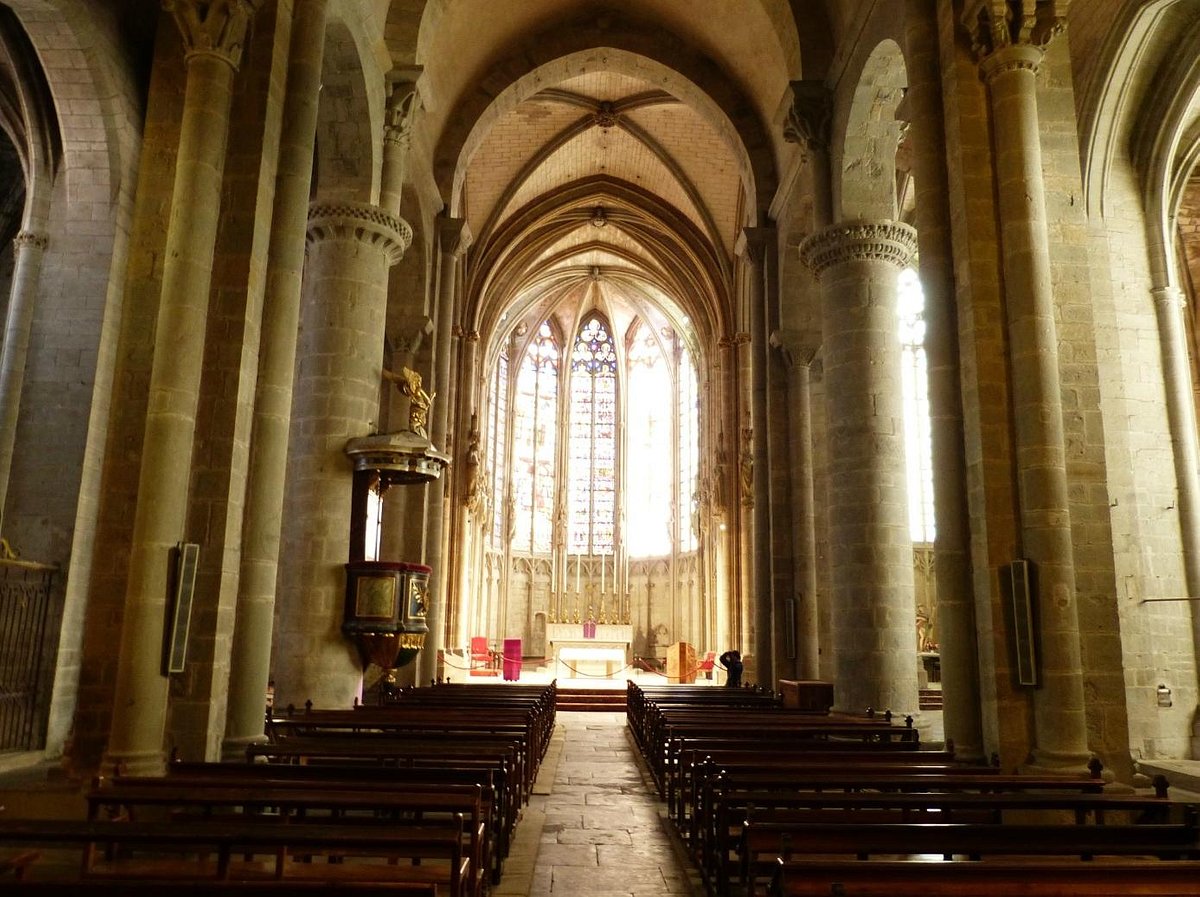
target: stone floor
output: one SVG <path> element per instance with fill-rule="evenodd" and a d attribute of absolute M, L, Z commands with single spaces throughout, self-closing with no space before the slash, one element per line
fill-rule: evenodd
<path fill-rule="evenodd" d="M 536 790 L 519 823 L 503 880 L 492 892 L 497 897 L 652 897 L 700 894 L 695 874 L 669 827 L 663 803 L 659 801 L 627 731 L 624 713 L 560 712 L 552 745 L 541 770 Z"/>

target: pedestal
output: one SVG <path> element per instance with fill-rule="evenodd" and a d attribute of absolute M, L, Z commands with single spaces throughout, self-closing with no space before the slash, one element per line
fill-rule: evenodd
<path fill-rule="evenodd" d="M 677 642 L 669 647 L 667 651 L 667 674 L 668 682 L 674 684 L 694 684 L 696 677 L 697 663 L 695 649 L 689 643 Z"/>

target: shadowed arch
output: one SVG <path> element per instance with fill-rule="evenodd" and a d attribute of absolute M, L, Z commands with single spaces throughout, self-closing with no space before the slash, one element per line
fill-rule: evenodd
<path fill-rule="evenodd" d="M 379 167 L 377 162 L 382 140 L 383 78 L 367 78 L 369 54 L 361 37 L 353 33 L 347 23 L 332 18 L 327 26 L 316 139 L 315 174 L 313 192 L 314 199 L 334 198 L 373 203 L 379 191 Z"/>
<path fill-rule="evenodd" d="M 896 191 L 896 155 L 902 128 L 895 115 L 907 83 L 907 74 L 901 49 L 893 40 L 885 39 L 876 46 L 864 65 L 856 84 L 837 166 L 834 188 L 835 215 L 843 219 L 895 219 L 898 213 Z"/>

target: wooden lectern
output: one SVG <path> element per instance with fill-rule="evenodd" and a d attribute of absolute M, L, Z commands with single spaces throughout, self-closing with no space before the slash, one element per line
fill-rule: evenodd
<path fill-rule="evenodd" d="M 678 642 L 671 645 L 667 650 L 667 674 L 668 682 L 672 684 L 693 684 L 696 678 L 697 662 L 695 648 L 686 642 Z"/>

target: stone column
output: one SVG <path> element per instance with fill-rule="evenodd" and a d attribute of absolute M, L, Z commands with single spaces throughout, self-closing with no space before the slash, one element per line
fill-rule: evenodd
<path fill-rule="evenodd" d="M 35 310 L 42 260 L 49 241 L 47 235 L 22 230 L 14 240 L 14 269 L 4 332 L 3 349 L 0 359 L 0 523 L 3 519 L 12 464 L 30 336 Z"/>
<path fill-rule="evenodd" d="M 1039 131 L 1036 76 L 1045 45 L 1064 24 L 1056 4 L 974 0 L 963 13 L 989 93 L 993 132 L 1004 137 L 994 144 L 1012 386 L 1022 550 L 1035 567 L 1037 622 L 1041 651 L 1041 686 L 1033 692 L 1035 735 L 1033 762 L 1039 767 L 1083 766 L 1088 758 L 1081 658 L 1057 343 Z"/>
<path fill-rule="evenodd" d="M 442 218 L 439 222 L 439 285 L 435 341 L 435 389 L 442 394 L 442 401 L 435 404 L 430 434 L 432 443 L 444 451 L 452 449 L 446 443 L 450 415 L 449 400 L 450 358 L 457 290 L 457 273 L 465 219 Z M 432 569 L 430 580 L 430 600 L 427 617 L 428 632 L 424 648 L 418 656 L 418 683 L 427 683 L 436 678 L 437 652 L 443 647 L 448 583 L 451 578 L 446 567 L 448 559 L 443 552 L 447 481 L 429 484 L 426 526 L 429 534 L 426 562 Z M 451 470 L 442 475 L 451 477 Z"/>
<path fill-rule="evenodd" d="M 119 763 L 131 775 L 161 771 L 168 688 L 162 659 L 171 549 L 185 537 L 187 500 L 214 251 L 229 124 L 233 79 L 240 61 L 246 30 L 261 0 L 227 0 L 218 4 L 194 0 L 164 0 L 163 7 L 173 14 L 185 41 L 187 73 L 182 120 L 166 243 L 147 410 L 111 729 L 104 764 L 107 769 Z"/>
<path fill-rule="evenodd" d="M 833 204 L 829 149 L 833 104 L 832 93 L 822 80 L 800 80 L 791 82 L 792 100 L 784 126 L 785 141 L 799 144 L 803 147 L 811 172 L 813 192 L 812 220 L 817 227 L 832 223 Z"/>
<path fill-rule="evenodd" d="M 824 329 L 823 353 L 828 421 L 830 577 L 838 708 L 860 713 L 868 707 L 915 714 L 918 708 L 912 542 L 909 526 L 897 313 L 897 279 L 916 249 L 916 232 L 902 222 L 841 223 L 810 236 L 800 247 L 801 259 L 820 280 Z"/>
<path fill-rule="evenodd" d="M 1197 475 L 1200 470 L 1200 447 L 1197 443 L 1197 428 L 1184 309 L 1186 300 L 1182 291 L 1176 286 L 1156 288 L 1152 291 L 1159 331 L 1168 419 L 1174 447 L 1175 467 L 1179 497 L 1179 510 L 1186 581 L 1189 595 L 1200 593 L 1200 480 Z M 1192 613 L 1194 642 L 1200 649 L 1200 614 Z"/>
<path fill-rule="evenodd" d="M 403 187 L 407 174 L 407 164 L 415 115 L 420 106 L 420 102 L 415 83 L 415 75 L 420 72 L 408 71 L 395 71 L 389 75 L 390 94 L 387 107 L 387 122 L 385 127 L 380 199 L 380 206 L 394 214 L 399 214 Z"/>
<path fill-rule="evenodd" d="M 817 581 L 816 516 L 811 400 L 810 367 L 816 351 L 799 332 L 777 332 L 772 337 L 772 343 L 783 351 L 788 370 L 788 389 L 789 405 L 791 488 L 796 594 L 795 638 L 797 647 L 797 675 L 802 679 L 818 679 L 820 650 Z"/>
<path fill-rule="evenodd" d="M 906 35 L 909 88 L 905 98 L 911 110 L 920 278 L 924 292 L 935 515 L 935 573 L 937 593 L 937 629 L 941 669 L 945 737 L 954 742 L 958 756 L 976 759 L 984 757 L 978 676 L 978 656 L 969 547 L 969 519 L 959 356 L 957 309 L 955 301 L 945 135 L 938 54 L 936 0 L 906 0 Z"/>
<path fill-rule="evenodd" d="M 312 204 L 309 212 L 308 249 L 289 459 L 280 578 L 280 644 L 288 647 L 276 654 L 276 701 L 301 704 L 310 699 L 319 707 L 349 707 L 361 688 L 362 665 L 354 644 L 342 634 L 346 563 L 350 557 L 352 467 L 343 450 L 348 439 L 368 435 L 378 414 L 389 267 L 399 261 L 413 236 L 406 222 L 375 206 L 350 202 Z"/>
<path fill-rule="evenodd" d="M 766 268 L 768 242 L 775 236 L 772 228 L 744 228 L 740 247 L 746 261 L 750 330 L 749 342 L 751 377 L 750 404 L 752 435 L 752 483 L 743 484 L 752 487 L 753 498 L 752 527 L 751 574 L 753 614 L 755 624 L 754 647 L 756 684 L 774 687 L 774 580 L 772 574 L 772 542 L 770 500 L 770 470 L 768 423 L 768 354 Z"/>
<path fill-rule="evenodd" d="M 307 221 L 324 50 L 328 0 L 311 0 L 296 5 L 291 41 L 265 294 L 240 564 L 239 589 L 232 652 L 226 728 L 222 751 L 225 760 L 244 758 L 247 744 L 263 740 L 263 711 L 269 674 L 284 492 Z"/>

